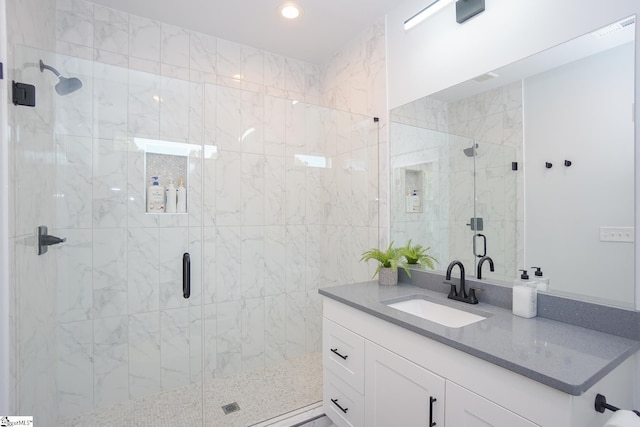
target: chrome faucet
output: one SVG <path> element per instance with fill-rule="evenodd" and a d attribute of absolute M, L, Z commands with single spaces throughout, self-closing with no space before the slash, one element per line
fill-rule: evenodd
<path fill-rule="evenodd" d="M 490 271 L 492 272 L 496 271 L 494 269 L 494 263 L 492 259 L 488 256 L 483 256 L 479 261 L 477 267 L 477 273 L 476 277 L 479 281 L 480 280 L 482 279 L 482 275 L 481 270 L 482 272 L 482 266 L 485 261 L 489 262 Z"/>
<path fill-rule="evenodd" d="M 451 288 L 447 298 L 471 304 L 477 304 L 478 302 L 475 292 L 476 288 L 471 288 L 469 294 L 467 294 L 465 286 L 465 272 L 463 264 L 459 260 L 454 260 L 448 266 L 444 283 L 449 284 Z M 457 265 L 460 270 L 460 291 L 457 290 L 456 284 L 451 281 L 451 275 L 453 268 Z"/>

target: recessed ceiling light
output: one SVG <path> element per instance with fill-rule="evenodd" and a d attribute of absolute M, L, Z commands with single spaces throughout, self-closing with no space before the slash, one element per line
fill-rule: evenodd
<path fill-rule="evenodd" d="M 287 2 L 280 6 L 280 13 L 284 18 L 291 19 L 295 19 L 299 17 L 301 13 L 301 7 L 296 4 L 291 2 Z"/>

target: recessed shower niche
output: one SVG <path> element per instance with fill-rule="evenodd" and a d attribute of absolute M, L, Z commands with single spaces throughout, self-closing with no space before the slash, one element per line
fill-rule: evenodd
<path fill-rule="evenodd" d="M 146 213 L 157 214 L 182 214 L 187 213 L 187 200 L 189 156 L 195 152 L 199 153 L 202 148 L 198 145 L 168 141 L 134 138 L 135 143 L 144 153 L 144 163 L 145 201 Z"/>
<path fill-rule="evenodd" d="M 426 179 L 428 179 L 428 171 L 427 164 L 419 164 L 404 168 L 403 167 L 404 176 L 405 211 L 408 213 L 419 213 L 423 212 L 423 207 L 425 200 Z"/>

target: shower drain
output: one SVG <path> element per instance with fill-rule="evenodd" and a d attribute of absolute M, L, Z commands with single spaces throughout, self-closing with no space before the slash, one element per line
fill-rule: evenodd
<path fill-rule="evenodd" d="M 239 411 L 240 409 L 239 404 L 238 406 L 237 402 L 233 402 L 222 406 L 222 409 L 225 415 L 235 412 Z"/>

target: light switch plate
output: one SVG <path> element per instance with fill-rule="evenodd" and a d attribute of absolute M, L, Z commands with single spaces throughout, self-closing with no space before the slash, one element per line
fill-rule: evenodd
<path fill-rule="evenodd" d="M 635 232 L 634 227 L 600 227 L 600 241 L 605 242 L 634 242 L 634 238 Z"/>

